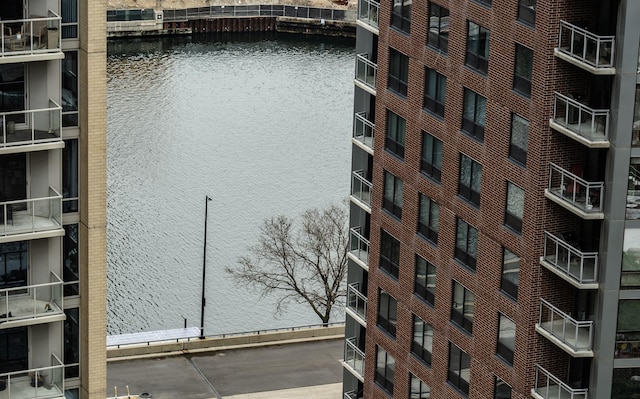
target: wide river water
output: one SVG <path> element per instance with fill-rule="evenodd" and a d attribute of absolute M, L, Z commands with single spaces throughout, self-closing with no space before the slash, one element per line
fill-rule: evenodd
<path fill-rule="evenodd" d="M 107 67 L 108 85 L 107 229 L 108 243 L 108 335 L 183 327 L 183 314 L 190 326 L 199 326 L 202 278 L 205 195 L 212 197 L 208 210 L 205 331 L 206 335 L 315 324 L 321 321 L 304 305 L 290 305 L 282 315 L 276 315 L 273 298 L 260 298 L 257 292 L 236 286 L 223 269 L 235 265 L 248 246 L 254 244 L 263 218 L 278 214 L 297 215 L 307 208 L 336 203 L 347 197 L 349 189 L 350 137 L 353 115 L 354 42 L 314 37 L 240 35 L 223 37 L 166 38 L 109 42 Z M 341 311 L 334 316 L 335 322 L 344 320 Z"/>

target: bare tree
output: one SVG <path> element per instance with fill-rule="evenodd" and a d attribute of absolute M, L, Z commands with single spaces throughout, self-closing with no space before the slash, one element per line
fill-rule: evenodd
<path fill-rule="evenodd" d="M 263 297 L 272 293 L 277 297 L 276 312 L 281 314 L 289 302 L 307 303 L 326 326 L 335 306 L 341 305 L 340 298 L 346 296 L 346 286 L 347 258 L 349 238 L 347 222 L 348 218 L 347 209 L 338 205 L 331 205 L 327 207 L 310 209 L 303 212 L 298 220 L 284 215 L 273 216 L 264 220 L 260 230 L 257 244 L 248 248 L 249 255 L 238 257 L 239 268 L 225 268 L 237 283 L 258 289 Z"/>

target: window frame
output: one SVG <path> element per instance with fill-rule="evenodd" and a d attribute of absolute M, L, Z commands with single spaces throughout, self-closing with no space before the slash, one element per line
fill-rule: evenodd
<path fill-rule="evenodd" d="M 505 215 L 504 224 L 518 234 L 522 234 L 522 228 L 523 220 L 525 191 L 521 188 L 512 182 L 507 181 L 505 208 Z"/>
<path fill-rule="evenodd" d="M 496 343 L 496 355 L 501 359 L 511 366 L 513 366 L 515 343 L 515 336 L 516 326 L 515 322 L 502 313 L 498 313 L 498 335 Z M 512 331 L 512 336 L 508 336 Z M 507 336 L 502 335 L 507 334 Z"/>
<path fill-rule="evenodd" d="M 384 230 L 381 230 L 381 238 L 379 268 L 384 271 L 390 276 L 396 280 L 399 278 L 400 245 L 400 241 Z"/>
<path fill-rule="evenodd" d="M 63 258 L 64 262 L 63 267 L 63 279 L 64 283 L 63 290 L 64 297 L 76 296 L 80 295 L 79 280 L 79 275 L 80 271 L 79 266 L 79 223 L 72 223 L 63 225 L 66 234 L 63 237 Z"/>
<path fill-rule="evenodd" d="M 30 266 L 30 240 L 23 240 L 0 244 L 0 259 L 2 283 L 0 283 L 0 289 L 7 289 L 25 287 L 29 285 Z M 27 289 L 18 291 L 22 293 L 27 293 Z M 5 312 L 0 310 L 0 314 Z M 18 264 L 14 263 L 17 259 Z"/>
<path fill-rule="evenodd" d="M 63 196 L 62 203 L 63 213 L 74 213 L 79 212 L 79 139 L 77 138 L 64 139 L 65 146 L 62 150 L 62 160 L 63 168 L 62 172 L 63 188 Z"/>
<path fill-rule="evenodd" d="M 511 399 L 512 395 L 511 394 L 512 388 L 503 380 L 496 376 L 494 378 L 494 392 L 493 399 Z M 508 391 L 509 392 L 503 392 L 506 390 L 503 388 L 499 388 L 501 387 L 507 387 Z"/>
<path fill-rule="evenodd" d="M 473 323 L 475 308 L 475 295 L 463 285 L 454 280 L 452 282 L 452 294 L 450 319 L 453 323 L 467 333 L 472 334 L 473 332 Z"/>
<path fill-rule="evenodd" d="M 482 165 L 478 162 L 463 153 L 460 154 L 458 189 L 458 196 L 464 199 L 475 206 L 480 207 L 482 176 Z M 469 173 L 464 173 L 466 169 Z"/>
<path fill-rule="evenodd" d="M 378 301 L 378 305 L 376 325 L 384 331 L 394 338 L 396 338 L 397 324 L 397 300 L 391 295 L 383 289 L 379 289 Z"/>
<path fill-rule="evenodd" d="M 536 11 L 536 0 L 519 0 L 518 7 L 518 11 L 517 20 L 522 22 L 532 27 L 535 27 Z M 533 3 L 533 5 L 530 4 Z"/>
<path fill-rule="evenodd" d="M 461 130 L 477 140 L 483 141 L 484 137 L 484 132 L 486 125 L 486 98 L 472 90 L 464 87 L 463 102 L 462 125 Z M 469 111 L 473 111 L 472 119 Z"/>
<path fill-rule="evenodd" d="M 509 158 L 526 167 L 526 163 L 528 148 L 528 139 L 529 121 L 523 117 L 515 113 L 512 113 L 511 120 L 510 141 L 509 154 Z"/>
<path fill-rule="evenodd" d="M 518 93 L 528 98 L 531 98 L 533 63 L 533 50 L 517 42 L 515 45 L 514 69 L 513 80 L 513 90 Z"/>
<path fill-rule="evenodd" d="M 488 73 L 488 68 L 490 45 L 490 31 L 481 25 L 469 20 L 467 23 L 467 37 L 466 42 L 465 65 L 486 76 Z"/>
<path fill-rule="evenodd" d="M 449 341 L 448 373 L 447 382 L 459 391 L 468 396 L 469 392 L 471 369 L 471 359 L 469 355 L 456 345 Z M 467 380 L 464 376 L 464 370 L 468 370 L 469 379 Z"/>
<path fill-rule="evenodd" d="M 394 93 L 404 98 L 407 98 L 409 67 L 409 57 L 401 52 L 390 47 L 389 50 L 388 80 L 387 88 Z"/>
<path fill-rule="evenodd" d="M 78 28 L 79 0 L 61 0 L 60 5 L 61 26 L 62 40 L 73 39 L 78 39 Z"/>
<path fill-rule="evenodd" d="M 395 360 L 393 356 L 388 353 L 385 349 L 378 345 L 377 344 L 376 358 L 375 379 L 376 384 L 389 394 L 393 396 L 395 372 Z"/>
<path fill-rule="evenodd" d="M 429 24 L 427 38 L 427 46 L 432 47 L 432 48 L 445 54 L 448 53 L 449 25 L 450 13 L 448 9 L 432 2 L 429 2 Z M 444 26 L 446 26 L 446 33 L 442 34 L 445 31 Z M 431 24 L 434 20 L 437 24 Z M 446 19 L 446 24 L 443 20 Z"/>
<path fill-rule="evenodd" d="M 417 227 L 417 232 L 420 236 L 436 245 L 438 244 L 439 222 L 439 204 L 430 198 L 419 192 L 419 203 Z"/>
<path fill-rule="evenodd" d="M 454 258 L 462 264 L 474 271 L 476 270 L 479 236 L 479 232 L 475 227 L 458 217 L 456 223 L 456 240 Z M 460 245 L 464 240 L 464 248 Z"/>
<path fill-rule="evenodd" d="M 446 98 L 446 76 L 431 68 L 425 67 L 425 78 L 423 98 L 423 109 L 432 114 L 440 118 L 444 118 Z"/>
<path fill-rule="evenodd" d="M 429 133 L 422 131 L 422 140 L 420 172 L 438 182 L 441 182 L 442 168 L 443 144 L 441 140 Z"/>
<path fill-rule="evenodd" d="M 410 373 L 409 392 L 409 399 L 431 399 L 431 390 L 430 386 L 423 381 L 412 373 Z"/>
<path fill-rule="evenodd" d="M 384 180 L 383 193 L 382 208 L 390 214 L 399 219 L 402 219 L 403 196 L 403 181 L 392 173 L 384 169 Z"/>
<path fill-rule="evenodd" d="M 61 103 L 62 109 L 62 126 L 63 128 L 79 126 L 79 105 L 80 91 L 81 89 L 79 83 L 79 50 L 69 50 L 64 52 L 64 58 L 61 63 L 61 69 L 62 99 Z M 64 93 L 65 89 L 69 92 L 71 97 L 71 105 L 67 107 L 64 98 Z M 67 63 L 69 63 L 69 67 L 67 67 Z M 75 100 L 75 106 L 73 103 Z"/>
<path fill-rule="evenodd" d="M 412 7 L 411 0 L 395 0 L 392 2 L 391 17 L 391 26 L 404 33 L 410 34 L 411 22 L 411 17 Z"/>
<path fill-rule="evenodd" d="M 509 297 L 517 301 L 519 284 L 519 275 L 521 258 L 516 254 L 505 247 L 503 247 L 503 253 L 501 277 L 501 281 L 500 290 Z M 511 267 L 512 263 L 516 265 L 516 268 Z M 515 275 L 515 283 L 514 278 L 510 278 L 510 276 Z"/>
<path fill-rule="evenodd" d="M 413 323 L 412 334 L 411 353 L 413 354 L 423 362 L 431 367 L 432 362 L 433 342 L 433 327 L 418 316 L 413 313 Z"/>
<path fill-rule="evenodd" d="M 397 114 L 391 110 L 387 110 L 385 141 L 385 150 L 394 155 L 404 160 L 406 137 L 406 119 Z"/>
<path fill-rule="evenodd" d="M 421 256 L 416 254 L 414 277 L 414 293 L 430 305 L 434 306 L 436 283 L 436 274 L 437 270 L 436 266 Z"/>

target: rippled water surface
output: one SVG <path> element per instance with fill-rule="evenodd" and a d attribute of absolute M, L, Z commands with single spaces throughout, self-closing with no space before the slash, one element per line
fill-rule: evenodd
<path fill-rule="evenodd" d="M 109 42 L 108 73 L 108 333 L 113 334 L 182 327 L 184 314 L 190 326 L 200 325 L 205 195 L 214 198 L 209 204 L 208 222 L 205 330 L 207 334 L 234 332 L 319 323 L 319 319 L 302 305 L 290 306 L 282 316 L 274 315 L 273 300 L 235 286 L 222 269 L 234 265 L 247 246 L 254 243 L 259 224 L 265 217 L 282 213 L 295 216 L 306 208 L 341 201 L 348 193 L 354 57 L 353 42 L 319 38 L 297 38 L 278 36 L 238 36 L 230 39 L 212 36 L 205 38 L 169 38 L 127 42 Z"/>

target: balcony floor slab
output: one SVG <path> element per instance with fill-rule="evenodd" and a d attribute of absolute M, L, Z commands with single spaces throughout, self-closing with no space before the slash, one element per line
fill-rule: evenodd
<path fill-rule="evenodd" d="M 580 275 L 580 262 L 570 262 L 567 268 L 563 269 L 554 265 L 555 258 L 549 255 L 548 259 L 544 257 L 540 257 L 540 264 L 555 274 L 579 289 L 597 289 L 599 285 L 597 282 L 581 282 L 576 276 Z M 592 267 L 589 274 L 593 276 L 595 274 Z"/>
<path fill-rule="evenodd" d="M 65 399 L 64 393 L 57 387 L 58 386 L 46 384 L 46 377 L 45 380 L 45 384 L 39 387 L 31 387 L 29 377 L 25 376 L 26 377 L 11 378 L 11 384 L 6 389 L 0 392 L 0 399 Z"/>

